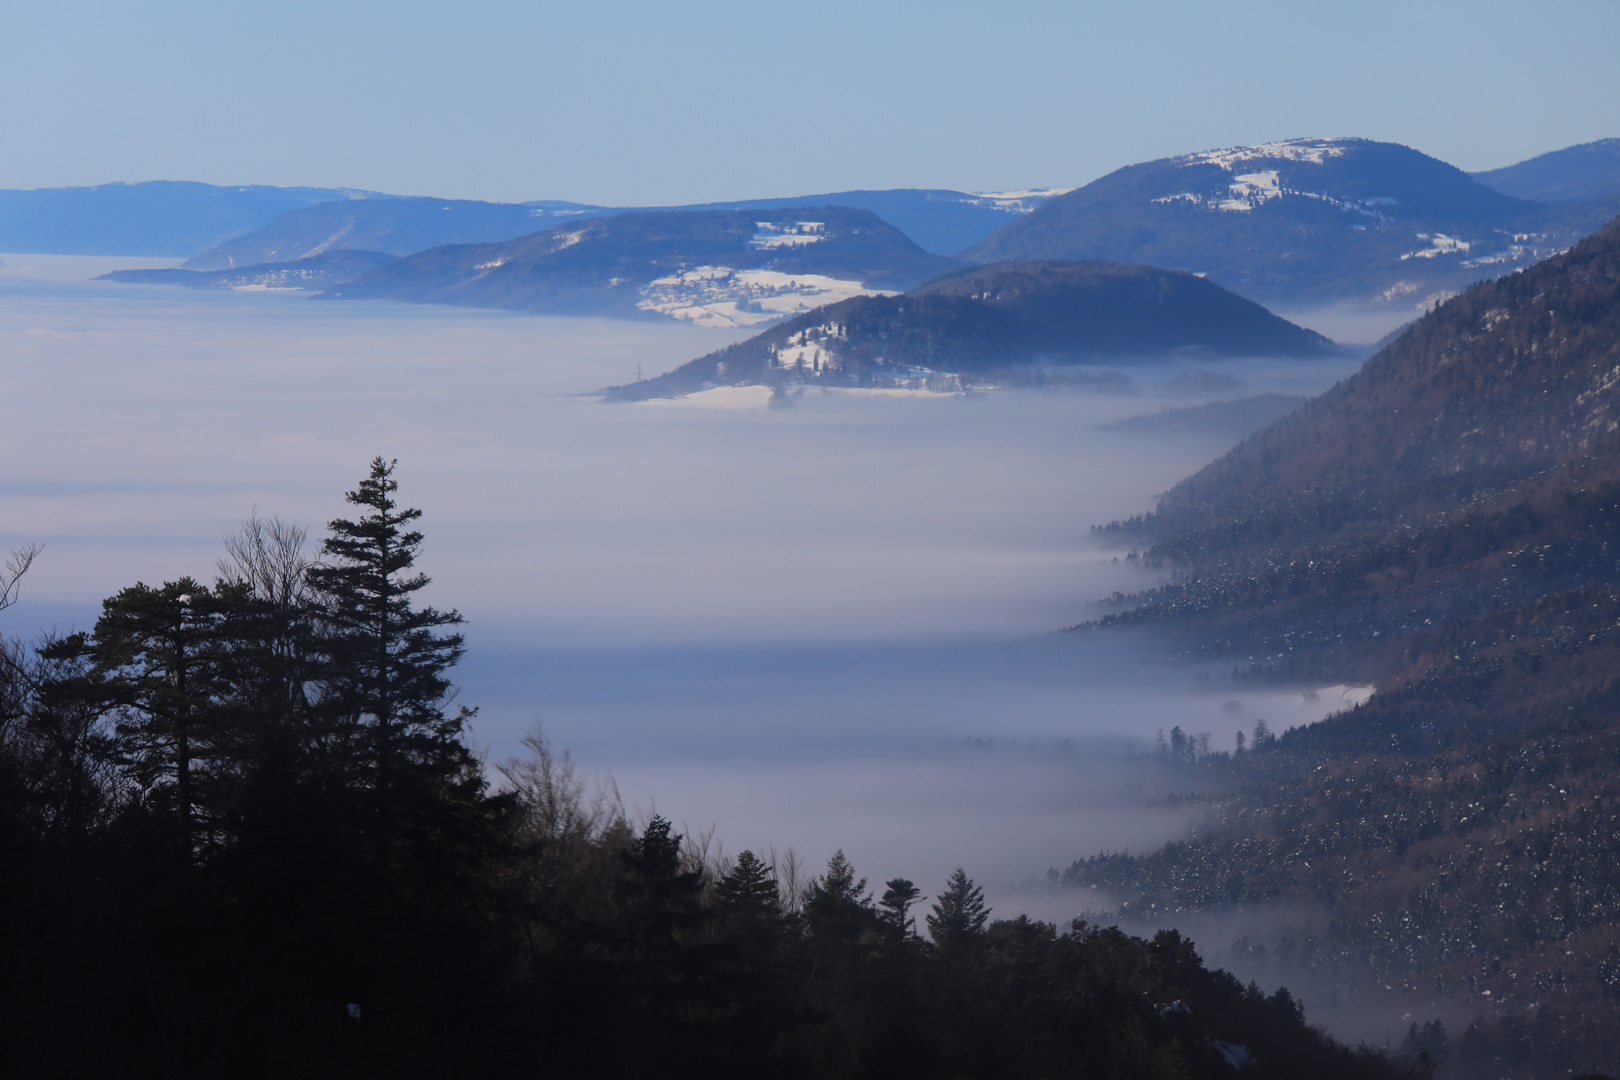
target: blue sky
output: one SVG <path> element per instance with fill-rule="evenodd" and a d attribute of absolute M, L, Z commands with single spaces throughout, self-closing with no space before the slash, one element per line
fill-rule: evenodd
<path fill-rule="evenodd" d="M 1192 150 L 1303 135 L 1357 135 L 1406 143 L 1468 169 L 1490 168 L 1573 143 L 1620 135 L 1620 2 L 1596 0 L 1545 3 L 1231 2 L 805 2 L 587 3 L 160 0 L 144 3 L 3 0 L 0 46 L 0 188 L 37 187 L 148 179 L 339 186 L 499 200 L 549 198 L 631 205 L 906 186 L 991 190 L 1030 185 L 1076 186 L 1124 164 Z"/>

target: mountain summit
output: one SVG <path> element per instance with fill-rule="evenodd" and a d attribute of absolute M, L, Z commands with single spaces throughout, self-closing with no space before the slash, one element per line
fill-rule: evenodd
<path fill-rule="evenodd" d="M 1539 204 L 1494 191 L 1459 169 L 1404 146 L 1356 138 L 1314 138 L 1200 152 L 1126 167 L 1048 202 L 962 253 L 975 263 L 1036 259 L 1096 259 L 1149 264 L 1208 274 L 1212 281 L 1265 302 L 1323 302 L 1350 298 L 1396 304 L 1416 303 L 1453 292 L 1476 280 L 1528 265 L 1568 245 L 1602 221 L 1570 223 L 1559 217 L 1547 218 Z"/>

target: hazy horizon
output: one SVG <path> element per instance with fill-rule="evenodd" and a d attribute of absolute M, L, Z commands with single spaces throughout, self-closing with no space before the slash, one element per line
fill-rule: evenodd
<path fill-rule="evenodd" d="M 1083 184 L 1124 165 L 1186 152 L 1297 137 L 1349 135 L 1404 143 L 1470 171 L 1496 168 L 1561 147 L 1620 134 L 1620 69 L 1608 55 L 1620 29 L 1620 7 L 1597 1 L 1531 8 L 1503 3 L 1214 4 L 1076 5 L 1033 0 L 991 11 L 969 3 L 763 7 L 727 2 L 668 9 L 636 4 L 555 7 L 497 2 L 452 12 L 427 3 L 379 5 L 372 1 L 201 9 L 172 0 L 130 9 L 85 0 L 11 10 L 0 87 L 18 107 L 1 116 L 0 188 L 36 188 L 150 179 L 336 187 L 500 201 L 558 199 L 607 205 L 666 205 L 871 188 L 922 187 L 973 191 Z M 270 84 L 274 95 L 241 92 Z"/>

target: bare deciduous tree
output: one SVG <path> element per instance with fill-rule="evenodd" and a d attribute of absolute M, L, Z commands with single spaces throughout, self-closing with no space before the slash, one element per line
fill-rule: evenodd
<path fill-rule="evenodd" d="M 13 549 L 6 563 L 4 571 L 0 573 L 0 611 L 15 603 L 18 596 L 20 581 L 29 569 L 32 563 L 42 549 L 40 545 L 34 544 L 24 548 Z"/>
<path fill-rule="evenodd" d="M 301 606 L 312 594 L 307 572 L 314 564 L 305 551 L 307 529 L 274 516 L 267 520 L 259 517 L 255 511 L 243 524 L 239 531 L 225 537 L 226 556 L 218 560 L 216 565 L 222 580 L 246 587 L 255 598 L 283 608 Z"/>

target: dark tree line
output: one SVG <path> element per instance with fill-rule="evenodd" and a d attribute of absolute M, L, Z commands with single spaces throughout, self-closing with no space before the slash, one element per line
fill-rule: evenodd
<path fill-rule="evenodd" d="M 109 598 L 91 631 L 5 646 L 0 671 L 0 1071 L 26 1077 L 387 1076 L 1228 1077 L 1372 1078 L 1397 1074 L 1381 1057 L 1340 1047 L 1306 1025 L 1299 1003 L 1205 967 L 1189 943 L 1171 932 L 1145 942 L 1112 928 L 991 919 L 980 888 L 959 869 L 917 921 L 920 887 L 900 878 L 871 889 L 841 852 L 815 877 L 748 853 L 712 859 L 659 818 L 634 828 L 609 790 L 596 791 L 537 735 L 528 755 L 488 773 L 463 738 L 472 712 L 453 706 L 449 670 L 463 652 L 459 614 L 420 606 L 418 511 L 398 505 L 392 464 L 377 459 L 311 559 L 300 529 L 254 518 L 229 542 L 217 578 L 134 585 Z M 31 553 L 22 553 L 0 586 L 6 604 Z"/>

